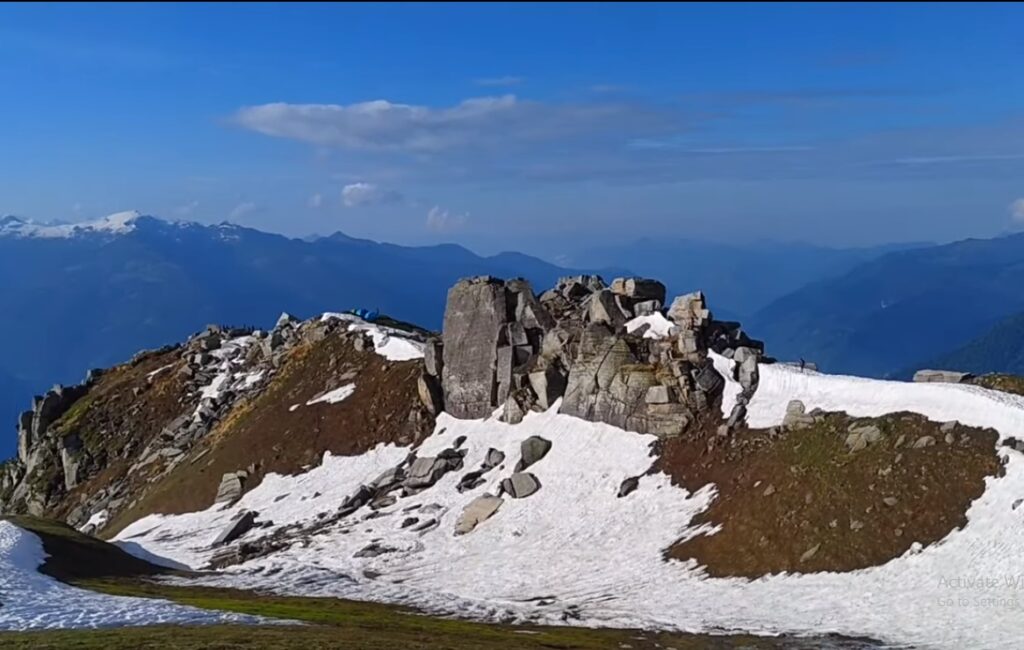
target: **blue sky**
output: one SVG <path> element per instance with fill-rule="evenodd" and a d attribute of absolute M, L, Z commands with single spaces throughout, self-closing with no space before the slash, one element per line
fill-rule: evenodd
<path fill-rule="evenodd" d="M 1017 5 L 674 5 L 614 4 L 528 5 L 338 5 L 294 4 L 0 5 L 0 211 L 43 220 L 79 220 L 131 208 L 169 218 L 214 222 L 225 220 L 297 236 L 341 230 L 351 235 L 410 244 L 456 241 L 486 253 L 513 248 L 557 258 L 587 245 L 652 235 L 746 241 L 764 238 L 844 245 L 996 235 L 1024 225 L 1024 175 L 1024 7 Z"/>

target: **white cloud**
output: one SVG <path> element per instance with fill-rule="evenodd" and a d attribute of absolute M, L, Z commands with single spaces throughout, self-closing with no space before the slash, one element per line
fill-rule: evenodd
<path fill-rule="evenodd" d="M 616 103 L 556 104 L 520 100 L 512 95 L 468 99 L 450 107 L 439 108 L 396 103 L 380 100 L 347 105 L 275 103 L 242 108 L 235 114 L 235 121 L 244 127 L 266 135 L 302 141 L 318 146 L 351 150 L 429 154 L 447 151 L 499 147 L 504 151 L 535 143 L 551 144 L 577 139 L 589 146 L 601 139 L 618 141 L 677 132 L 681 125 L 679 116 L 653 108 Z"/>
<path fill-rule="evenodd" d="M 199 201 L 193 201 L 174 208 L 173 212 L 180 216 L 188 216 L 192 214 L 197 209 L 199 205 Z"/>
<path fill-rule="evenodd" d="M 1010 213 L 1013 220 L 1024 223 L 1024 198 L 1019 198 L 1011 203 L 1010 208 Z"/>
<path fill-rule="evenodd" d="M 357 207 L 397 203 L 402 201 L 402 195 L 397 191 L 379 187 L 375 184 L 363 182 L 357 182 L 344 186 L 342 193 L 342 199 L 345 206 L 350 208 Z"/>
<path fill-rule="evenodd" d="M 474 82 L 476 85 L 493 87 L 504 86 L 511 86 L 518 85 L 524 82 L 525 78 L 518 76 L 499 76 L 501 77 L 481 78 L 475 79 Z"/>
<path fill-rule="evenodd" d="M 257 204 L 250 202 L 242 202 L 235 206 L 228 215 L 229 219 L 239 219 L 244 216 L 251 213 L 257 209 Z"/>
<path fill-rule="evenodd" d="M 309 198 L 307 202 L 307 206 L 313 209 L 319 209 L 323 204 L 323 196 L 319 193 L 315 193 Z"/>
<path fill-rule="evenodd" d="M 438 232 L 450 231 L 462 227 L 468 219 L 468 213 L 452 213 L 448 210 L 436 205 L 429 210 L 427 215 L 426 224 L 428 229 Z"/>

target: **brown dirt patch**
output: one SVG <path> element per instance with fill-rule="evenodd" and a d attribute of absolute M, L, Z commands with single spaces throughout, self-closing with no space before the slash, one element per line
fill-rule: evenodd
<path fill-rule="evenodd" d="M 222 474 L 252 467 L 254 471 L 246 483 L 247 491 L 258 485 L 267 473 L 294 474 L 319 465 L 326 450 L 335 455 L 359 455 L 382 443 L 413 444 L 422 432 L 432 430 L 433 422 L 425 415 L 426 427 L 418 429 L 409 422 L 410 410 L 418 405 L 417 380 L 423 366 L 421 361 L 391 362 L 372 351 L 357 351 L 346 334 L 332 334 L 320 342 L 302 345 L 292 351 L 267 389 L 253 399 L 237 404 L 227 418 L 184 461 L 130 509 L 118 516 L 104 531 L 104 535 L 112 535 L 136 519 L 150 513 L 178 514 L 206 509 L 212 505 Z M 313 398 L 349 383 L 356 383 L 355 393 L 340 403 L 305 405 Z"/>
<path fill-rule="evenodd" d="M 713 482 L 719 491 L 709 509 L 694 522 L 721 526 L 720 532 L 695 537 L 672 546 L 667 555 L 679 559 L 694 559 L 714 577 L 737 576 L 752 578 L 779 572 L 849 571 L 882 564 L 905 553 L 915 541 L 928 546 L 966 523 L 965 513 L 970 503 L 984 492 L 984 478 L 1003 472 L 995 450 L 996 432 L 957 425 L 950 445 L 938 425 L 917 414 L 899 413 L 877 418 L 852 418 L 842 413 L 830 413 L 804 430 L 745 430 L 735 433 L 730 442 L 709 443 L 714 436 L 669 441 L 663 446 L 657 468 L 670 474 L 675 482 L 693 491 Z M 878 425 L 883 439 L 851 454 L 844 444 L 850 423 Z M 926 434 L 937 440 L 937 445 L 913 449 L 913 443 Z"/>

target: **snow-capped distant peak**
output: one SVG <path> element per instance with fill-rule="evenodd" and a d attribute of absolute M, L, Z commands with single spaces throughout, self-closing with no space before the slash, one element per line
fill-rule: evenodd
<path fill-rule="evenodd" d="M 130 233 L 135 230 L 138 222 L 144 216 L 137 211 L 126 211 L 109 215 L 99 219 L 77 223 L 41 223 L 12 216 L 0 218 L 0 235 L 36 238 L 68 238 L 83 234 L 94 233 L 112 234 L 117 235 Z"/>

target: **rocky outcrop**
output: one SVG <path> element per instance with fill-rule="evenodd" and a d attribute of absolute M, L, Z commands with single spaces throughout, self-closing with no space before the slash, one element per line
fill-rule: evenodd
<path fill-rule="evenodd" d="M 736 377 L 743 389 L 727 428 L 743 423 L 746 405 L 756 389 L 763 345 L 747 337 L 737 323 L 715 322 L 700 291 L 675 298 L 666 315 L 675 323 L 667 337 L 647 337 L 642 330 L 629 334 L 624 326 L 638 315 L 659 314 L 665 299 L 665 287 L 657 281 L 640 278 L 620 278 L 607 285 L 597 275 L 562 278 L 556 287 L 536 297 L 526 281 L 481 277 L 460 281 L 450 290 L 442 339 L 434 348 L 443 350 L 443 363 L 430 362 L 427 369 L 443 365 L 441 386 L 446 411 L 459 418 L 485 418 L 500 408 L 503 421 L 517 423 L 531 411 L 549 409 L 561 398 L 560 412 L 633 430 L 667 437 L 680 435 L 703 413 L 716 403 L 725 384 L 707 354 L 712 349 L 734 359 Z"/>

